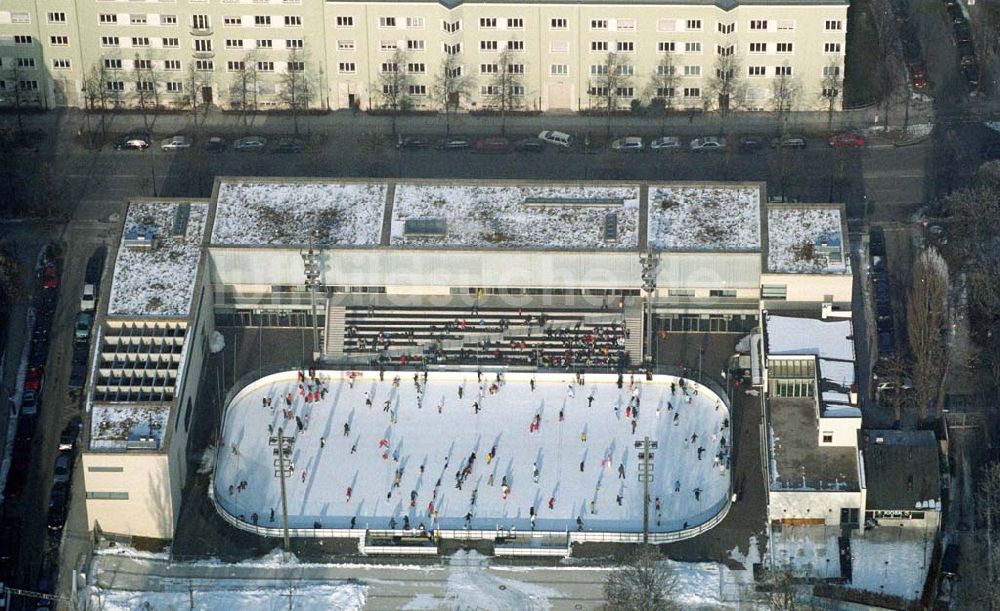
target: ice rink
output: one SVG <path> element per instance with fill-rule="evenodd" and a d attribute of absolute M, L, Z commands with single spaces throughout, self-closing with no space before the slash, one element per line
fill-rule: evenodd
<path fill-rule="evenodd" d="M 581 517 L 584 531 L 641 532 L 643 485 L 639 476 L 640 452 L 634 444 L 647 436 L 659 443 L 653 457 L 654 477 L 650 490 L 650 524 L 652 532 L 668 532 L 701 524 L 720 512 L 730 491 L 728 405 L 707 388 L 669 376 L 655 376 L 652 381 L 626 375 L 619 390 L 615 374 L 590 374 L 579 384 L 574 374 L 506 373 L 498 384 L 495 372 L 483 372 L 481 384 L 475 372 L 433 372 L 414 380 L 414 372 L 386 371 L 382 382 L 377 371 L 358 372 L 353 384 L 342 371 L 318 371 L 321 395 L 308 402 L 308 378 L 300 393 L 298 372 L 292 371 L 261 378 L 238 393 L 225 412 L 214 482 L 216 501 L 226 512 L 247 522 L 277 529 L 282 523 L 276 437 L 280 426 L 291 439 L 290 461 L 294 466 L 286 481 L 290 528 L 347 528 L 355 518 L 355 528 L 404 528 L 404 516 L 411 527 L 454 529 L 487 529 L 506 528 L 531 529 L 531 509 L 537 514 L 536 531 L 576 530 Z M 506 499 L 502 489 L 504 478 L 510 489 Z"/>

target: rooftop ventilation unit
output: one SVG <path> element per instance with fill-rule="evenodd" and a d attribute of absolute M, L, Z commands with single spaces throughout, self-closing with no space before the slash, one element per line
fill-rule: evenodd
<path fill-rule="evenodd" d="M 550 207 L 562 208 L 573 207 L 583 208 L 588 207 L 598 207 L 603 208 L 624 206 L 624 200 L 621 198 L 606 198 L 596 197 L 592 198 L 554 197 L 529 197 L 524 200 L 523 205 L 527 207 L 543 208 Z"/>
<path fill-rule="evenodd" d="M 156 246 L 159 231 L 157 227 L 150 225 L 137 225 L 125 231 L 124 245 L 126 248 L 133 249 L 150 250 Z"/>
<path fill-rule="evenodd" d="M 617 212 L 609 212 L 604 216 L 602 237 L 605 242 L 617 242 L 618 238 L 618 216 Z"/>
<path fill-rule="evenodd" d="M 176 209 L 171 234 L 174 237 L 184 237 L 186 233 L 190 212 L 190 203 L 180 203 Z"/>
<path fill-rule="evenodd" d="M 425 218 L 416 218 L 404 220 L 404 235 L 410 237 L 443 237 L 447 235 L 447 222 L 445 218 L 430 217 Z"/>

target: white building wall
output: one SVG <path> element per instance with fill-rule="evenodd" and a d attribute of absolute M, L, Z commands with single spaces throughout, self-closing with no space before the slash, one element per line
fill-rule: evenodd
<path fill-rule="evenodd" d="M 777 520 L 802 520 L 834 526 L 840 524 L 840 510 L 844 508 L 854 508 L 863 513 L 864 505 L 864 491 L 843 492 L 813 491 L 792 491 L 772 489 L 769 493 L 768 517 L 770 521 Z"/>

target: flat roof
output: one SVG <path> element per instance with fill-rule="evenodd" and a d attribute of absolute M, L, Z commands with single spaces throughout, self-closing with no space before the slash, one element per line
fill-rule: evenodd
<path fill-rule="evenodd" d="M 591 249 L 625 250 L 638 248 L 639 212 L 639 185 L 617 186 L 477 184 L 447 184 L 399 183 L 395 186 L 392 212 L 390 244 L 394 246 Z"/>
<path fill-rule="evenodd" d="M 651 187 L 649 191 L 648 220 L 649 239 L 655 248 L 662 250 L 685 251 L 755 251 L 761 248 L 760 216 L 761 191 L 759 186 L 714 186 L 671 186 Z"/>
<path fill-rule="evenodd" d="M 842 208 L 837 205 L 781 205 L 769 204 L 767 212 L 768 238 L 767 271 L 779 273 L 846 274 L 851 272 L 847 237 L 843 229 Z"/>
<path fill-rule="evenodd" d="M 868 489 L 867 508 L 881 510 L 940 510 L 941 494 L 939 454 L 937 441 L 933 431 L 873 430 L 861 431 L 861 447 L 864 458 L 865 476 Z"/>
<path fill-rule="evenodd" d="M 108 316 L 155 316 L 188 317 L 199 264 L 201 258 L 205 224 L 209 209 L 209 203 L 149 200 L 130 202 L 126 216 L 114 268 L 108 308 Z"/>
<path fill-rule="evenodd" d="M 223 179 L 219 181 L 214 225 L 212 231 L 212 243 L 218 245 L 248 245 L 300 246 L 308 243 L 313 230 L 320 232 L 316 242 L 320 246 L 339 245 L 374 246 L 379 244 L 387 187 L 384 183 L 333 181 Z"/>
<path fill-rule="evenodd" d="M 770 484 L 772 490 L 859 491 L 857 454 L 855 448 L 819 446 L 818 429 L 814 397 L 790 398 L 774 396 L 769 400 Z"/>
<path fill-rule="evenodd" d="M 90 443 L 90 450 L 115 450 L 138 449 L 158 450 L 162 443 L 166 425 L 170 411 L 170 404 L 153 406 L 123 405 L 94 405 L 91 412 Z"/>

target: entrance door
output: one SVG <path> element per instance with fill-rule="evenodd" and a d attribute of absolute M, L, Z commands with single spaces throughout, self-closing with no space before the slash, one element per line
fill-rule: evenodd
<path fill-rule="evenodd" d="M 353 110 L 355 109 L 356 101 L 356 94 L 350 93 L 352 94 L 348 94 L 348 108 L 352 109 Z"/>
<path fill-rule="evenodd" d="M 202 87 L 202 96 L 204 104 L 211 105 L 213 101 L 213 91 L 211 86 Z"/>

